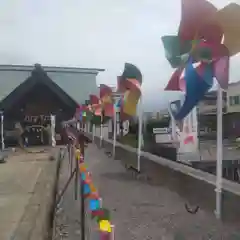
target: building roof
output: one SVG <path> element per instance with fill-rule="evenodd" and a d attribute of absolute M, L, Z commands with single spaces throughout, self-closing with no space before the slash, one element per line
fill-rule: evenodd
<path fill-rule="evenodd" d="M 62 67 L 46 66 L 40 66 L 49 77 L 55 83 L 77 102 L 82 104 L 89 96 L 89 94 L 97 94 L 98 92 L 96 81 L 96 77 L 99 72 L 105 69 L 91 68 Z M 18 86 L 31 76 L 31 72 L 35 69 L 34 68 L 40 64 L 35 64 L 35 66 L 17 65 L 0 65 L 0 101 L 5 98 Z"/>
<path fill-rule="evenodd" d="M 106 69 L 94 68 L 86 68 L 72 67 L 68 67 L 50 66 L 41 66 L 45 72 L 58 72 L 75 73 L 79 73 L 92 74 L 96 74 L 96 75 L 100 72 L 106 71 L 104 70 Z M 33 65 L 0 65 L 0 71 L 31 71 L 35 68 L 34 67 Z M 35 66 L 38 65 L 40 64 L 35 64 Z"/>
<path fill-rule="evenodd" d="M 229 86 L 235 86 L 240 84 L 240 81 L 236 81 L 238 82 L 229 83 Z"/>
<path fill-rule="evenodd" d="M 71 107 L 75 106 L 76 108 L 78 105 L 78 103 L 68 95 L 65 91 L 49 78 L 45 71 L 44 71 L 40 65 L 36 65 L 32 72 L 31 76 L 19 85 L 8 95 L 0 102 L 0 106 L 1 110 L 7 111 L 9 109 L 18 101 L 19 101 L 22 96 L 26 94 L 33 89 L 33 87 L 40 83 L 45 85 L 64 102 L 67 106 Z"/>
<path fill-rule="evenodd" d="M 202 101 L 209 100 L 217 100 L 217 92 L 218 91 L 214 90 L 212 91 L 211 91 L 205 94 L 205 95 Z M 223 100 L 226 100 L 226 93 L 227 92 L 223 91 Z"/>

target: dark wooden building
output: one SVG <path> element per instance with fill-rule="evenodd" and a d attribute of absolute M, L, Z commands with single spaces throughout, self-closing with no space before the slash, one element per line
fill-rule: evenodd
<path fill-rule="evenodd" d="M 90 93 L 94 93 L 97 91 L 96 76 L 101 69 L 83 69 L 82 71 L 78 68 L 58 68 L 42 67 L 38 64 L 36 64 L 30 73 L 28 77 L 19 84 L 0 101 L 0 108 L 4 113 L 4 133 L 6 145 L 16 144 L 16 124 L 21 124 L 24 132 L 28 139 L 29 145 L 48 144 L 48 132 L 50 129 L 50 115 L 56 115 L 56 125 L 57 141 L 61 143 L 61 122 L 69 119 L 74 115 L 77 105 L 84 103 Z M 58 78 L 53 79 L 49 76 L 54 73 L 63 83 L 63 77 L 65 77 L 65 84 L 68 84 L 68 91 L 67 91 L 58 84 Z M 10 76 L 18 77 L 14 71 L 28 71 L 25 69 L 21 69 L 21 66 L 16 69 L 13 65 L 13 68 L 7 71 Z M 71 78 L 72 75 L 79 78 L 77 85 Z M 1 75 L 2 71 L 6 76 L 6 72 L 0 66 L 0 85 L 1 83 Z M 77 89 L 80 96 L 73 96 Z M 85 79 L 83 78 L 87 75 L 91 75 L 91 81 L 89 81 L 89 76 Z M 11 78 L 5 81 L 11 81 Z M 13 81 L 17 80 L 13 77 Z M 73 91 L 69 91 L 72 87 Z M 1 90 L 3 93 L 3 88 Z"/>

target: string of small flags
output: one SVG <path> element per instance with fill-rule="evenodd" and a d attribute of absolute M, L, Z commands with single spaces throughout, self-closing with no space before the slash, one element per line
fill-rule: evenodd
<path fill-rule="evenodd" d="M 99 229 L 99 234 L 100 240 L 114 240 L 114 225 L 111 224 L 110 217 L 110 211 L 102 206 L 102 200 L 99 195 L 97 190 L 93 183 L 92 178 L 90 173 L 87 169 L 87 167 L 84 161 L 84 158 L 79 149 L 76 149 L 76 157 L 79 163 L 80 180 L 83 185 L 83 196 L 87 201 L 88 199 L 88 208 L 92 219 L 96 221 L 98 225 Z"/>

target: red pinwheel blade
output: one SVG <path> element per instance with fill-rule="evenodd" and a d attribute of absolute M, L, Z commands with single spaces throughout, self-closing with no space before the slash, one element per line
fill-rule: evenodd
<path fill-rule="evenodd" d="M 90 95 L 90 104 L 93 104 L 91 105 L 95 104 L 99 104 L 99 98 L 95 95 Z"/>
<path fill-rule="evenodd" d="M 206 20 L 210 18 L 217 12 L 217 8 L 209 2 L 205 0 L 199 0 L 195 1 L 191 0 L 182 0 L 182 9 L 181 20 L 179 28 L 179 35 L 182 40 L 191 40 L 203 38 L 206 40 L 217 42 L 221 42 L 222 36 L 222 31 L 220 27 L 216 23 L 206 24 Z"/>
<path fill-rule="evenodd" d="M 107 95 L 112 95 L 112 91 L 111 87 L 108 86 L 104 84 L 100 84 L 100 98 L 102 98 Z"/>
<path fill-rule="evenodd" d="M 181 91 L 179 84 L 179 80 L 183 70 L 184 69 L 180 68 L 176 70 L 175 71 L 172 75 L 167 85 L 164 90 L 167 91 Z"/>

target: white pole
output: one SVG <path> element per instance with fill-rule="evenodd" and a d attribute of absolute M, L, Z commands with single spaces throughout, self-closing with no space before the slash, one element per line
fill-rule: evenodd
<path fill-rule="evenodd" d="M 100 132 L 100 147 L 102 147 L 103 135 L 103 127 L 102 120 L 101 118 Z"/>
<path fill-rule="evenodd" d="M 77 130 L 81 130 L 80 126 L 80 122 L 77 122 Z"/>
<path fill-rule="evenodd" d="M 116 107 L 114 104 L 114 117 L 113 119 L 114 123 L 113 121 L 114 126 L 113 133 L 113 152 L 112 157 L 113 155 L 113 159 L 115 159 L 115 155 L 116 141 L 116 137 L 117 123 L 117 118 L 116 113 L 117 115 Z"/>
<path fill-rule="evenodd" d="M 53 115 L 51 115 L 51 141 L 52 139 L 51 144 L 52 142 L 52 147 L 55 147 L 56 146 L 55 131 L 55 124 L 56 120 L 55 122 L 55 116 Z"/>
<path fill-rule="evenodd" d="M 94 143 L 95 133 L 95 124 L 93 124 L 92 129 L 92 139 Z"/>
<path fill-rule="evenodd" d="M 142 102 L 142 97 L 140 97 L 139 104 L 139 110 L 138 127 L 138 148 L 137 155 L 138 153 L 137 164 L 137 169 L 139 173 L 140 171 L 140 165 L 141 155 L 142 139 L 142 128 L 143 116 L 142 111 L 143 113 L 142 109 L 143 111 Z"/>
<path fill-rule="evenodd" d="M 169 115 L 170 113 L 171 125 L 171 131 L 172 131 L 171 133 L 172 139 L 174 143 L 177 143 L 178 137 L 177 138 L 177 133 L 176 122 L 174 117 L 172 113 L 171 107 L 171 103 L 169 103 L 168 109 Z"/>
<path fill-rule="evenodd" d="M 4 139 L 4 116 L 2 111 L 1 116 L 1 146 L 2 152 L 5 148 Z"/>
<path fill-rule="evenodd" d="M 222 105 L 223 107 L 222 98 L 222 90 L 218 84 L 217 104 L 217 147 L 216 152 L 217 150 L 217 157 L 216 176 L 216 190 L 215 188 L 216 194 L 216 207 L 215 214 L 217 219 L 221 219 L 221 214 L 222 196 L 222 164 L 223 152 L 222 147 L 223 149 L 222 139 L 223 135 L 222 137 Z"/>
<path fill-rule="evenodd" d="M 111 233 L 111 240 L 115 240 L 115 226 L 113 225 L 111 225 L 112 232 Z"/>

